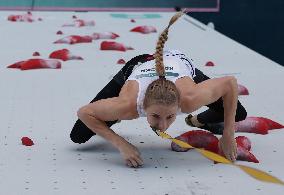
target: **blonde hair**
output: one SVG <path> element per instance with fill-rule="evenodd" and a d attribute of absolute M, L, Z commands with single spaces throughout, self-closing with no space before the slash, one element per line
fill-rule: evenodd
<path fill-rule="evenodd" d="M 185 12 L 185 10 L 176 13 L 171 19 L 168 25 L 160 35 L 156 46 L 156 50 L 154 55 L 155 61 L 155 65 L 156 71 L 159 77 L 160 78 L 156 80 L 151 83 L 146 90 L 145 96 L 143 104 L 144 109 L 154 104 L 165 105 L 165 106 L 174 105 L 180 105 L 180 96 L 179 92 L 177 88 L 173 82 L 165 79 L 166 74 L 165 71 L 163 60 L 163 51 L 165 43 L 168 39 L 168 33 L 170 26 L 178 20 Z"/>

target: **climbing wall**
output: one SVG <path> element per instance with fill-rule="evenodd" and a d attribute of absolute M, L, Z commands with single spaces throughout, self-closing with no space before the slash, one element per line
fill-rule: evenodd
<path fill-rule="evenodd" d="M 220 164 L 215 164 L 193 150 L 186 152 L 175 152 L 171 150 L 170 141 L 162 139 L 154 134 L 144 118 L 122 122 L 113 126 L 113 130 L 139 148 L 145 165 L 141 168 L 130 168 L 126 167 L 118 151 L 102 138 L 96 136 L 84 144 L 79 145 L 72 142 L 68 136 L 77 118 L 76 113 L 80 107 L 87 104 L 112 78 L 123 66 L 123 60 L 127 61 L 136 55 L 144 53 L 153 53 L 158 36 L 174 13 L 128 12 L 35 12 L 28 14 L 24 12 L 0 12 L 0 37 L 1 41 L 0 64 L 0 110 L 0 192 L 6 195 L 29 194 L 70 194 L 147 194 L 151 195 L 226 194 L 281 194 L 284 190 L 283 186 L 261 182 L 252 178 L 236 167 Z M 282 85 L 284 72 L 283 67 L 219 33 L 188 16 L 184 16 L 170 28 L 169 39 L 165 47 L 181 50 L 192 58 L 197 67 L 210 77 L 235 76 L 240 84 L 244 85 L 249 90 L 249 94 L 238 97 L 247 110 L 249 116 L 266 117 L 283 124 L 283 99 L 284 89 Z M 237 161 L 237 163 L 257 168 L 284 180 L 283 157 L 283 149 L 284 129 L 276 129 L 264 135 L 252 133 L 236 133 L 248 137 L 252 143 L 252 152 L 260 163 Z M 184 123 L 184 115 L 180 115 L 167 132 L 174 137 L 193 129 Z M 104 41 L 116 41 L 120 50 L 101 50 L 101 46 Z M 29 137 L 35 145 L 27 146 L 22 144 L 21 137 Z M 131 32 L 130 29 L 147 25 L 139 32 Z M 55 59 L 49 59 L 51 52 L 68 49 L 55 54 Z M 41 59 L 40 66 L 33 66 L 34 59 Z M 71 35 L 82 36 L 81 39 L 72 39 Z M 10 20 L 22 20 L 22 22 L 14 22 Z M 113 36 L 108 31 L 120 36 Z M 197 113 L 206 109 L 202 107 Z M 108 39 L 101 39 L 104 35 Z M 6 68 L 14 64 L 13 68 Z M 43 69 L 29 69 L 47 67 Z M 110 49 L 109 45 L 104 49 Z"/>

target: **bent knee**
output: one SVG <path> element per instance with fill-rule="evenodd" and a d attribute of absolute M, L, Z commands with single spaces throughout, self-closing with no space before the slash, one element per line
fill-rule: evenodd
<path fill-rule="evenodd" d="M 247 112 L 245 108 L 242 106 L 241 107 L 237 109 L 236 114 L 236 122 L 240 121 L 245 120 L 247 116 Z"/>

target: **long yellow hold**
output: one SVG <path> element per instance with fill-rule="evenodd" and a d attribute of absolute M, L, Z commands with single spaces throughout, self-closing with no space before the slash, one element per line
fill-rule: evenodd
<path fill-rule="evenodd" d="M 277 178 L 267 173 L 257 169 L 242 165 L 238 165 L 233 163 L 224 157 L 220 155 L 204 149 L 196 148 L 187 143 L 177 139 L 173 138 L 169 135 L 165 133 L 158 130 L 157 129 L 157 134 L 163 138 L 172 140 L 172 141 L 180 146 L 180 147 L 185 148 L 195 149 L 204 156 L 209 159 L 216 162 L 220 163 L 227 164 L 239 167 L 241 169 L 246 173 L 252 177 L 256 179 L 264 182 L 268 182 L 277 184 L 284 185 L 284 182 Z"/>

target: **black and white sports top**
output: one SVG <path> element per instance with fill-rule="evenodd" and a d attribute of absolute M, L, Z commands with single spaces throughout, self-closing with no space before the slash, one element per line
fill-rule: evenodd
<path fill-rule="evenodd" d="M 164 50 L 163 60 L 164 62 L 166 79 L 171 81 L 175 83 L 177 79 L 187 76 L 191 78 L 195 77 L 195 67 L 191 59 L 181 52 L 177 50 Z M 155 80 L 159 78 L 156 72 L 155 67 L 155 60 L 151 60 L 144 63 L 138 64 L 133 70 L 131 74 L 127 80 L 134 80 L 138 82 L 139 86 L 139 90 L 137 98 L 137 111 L 140 117 L 145 117 L 146 114 L 143 108 L 143 102 L 145 95 L 146 90 L 149 84 Z M 181 114 L 180 110 L 178 114 Z"/>

